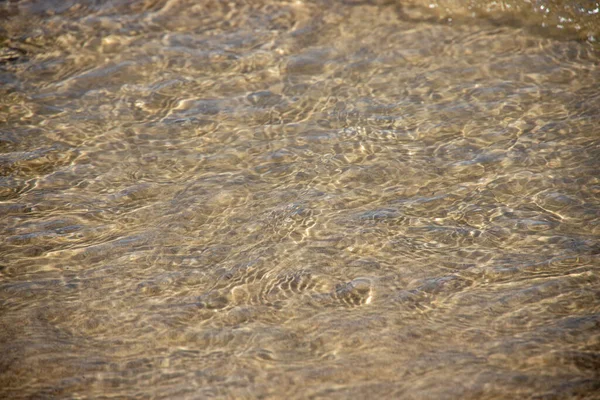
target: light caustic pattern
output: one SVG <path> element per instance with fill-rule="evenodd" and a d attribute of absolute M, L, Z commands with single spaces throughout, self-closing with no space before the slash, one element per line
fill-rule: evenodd
<path fill-rule="evenodd" d="M 598 235 L 600 231 L 600 52 L 593 39 L 593 12 L 563 37 L 554 30 L 528 24 L 511 11 L 496 18 L 473 17 L 457 9 L 389 1 L 123 1 L 10 1 L 0 6 L 0 398 L 379 398 L 434 399 L 594 398 L 600 391 L 600 288 Z"/>

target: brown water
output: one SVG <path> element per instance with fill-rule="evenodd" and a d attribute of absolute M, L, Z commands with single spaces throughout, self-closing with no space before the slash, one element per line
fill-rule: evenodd
<path fill-rule="evenodd" d="M 427 2 L 422 3 L 298 1 L 11 1 L 0 3 L 0 240 L 0 398 L 208 398 L 598 399 L 600 395 L 600 51 L 595 42 L 600 26 L 595 2 L 561 3 L 562 10 L 539 14 L 540 7 L 557 2 L 511 3 L 521 11 L 494 12 L 493 3 Z M 564 27 L 538 20 L 555 21 L 587 6 Z M 464 12 L 476 3 L 473 16 Z"/>

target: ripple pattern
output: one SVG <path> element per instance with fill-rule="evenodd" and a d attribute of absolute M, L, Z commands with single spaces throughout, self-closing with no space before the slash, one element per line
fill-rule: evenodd
<path fill-rule="evenodd" d="M 600 177 L 600 68 L 598 3 L 565 1 L 325 1 L 203 1 L 181 0 L 47 1 L 19 0 L 0 3 L 0 397 L 13 399 L 96 398 L 214 398 L 593 399 L 599 394 L 600 346 Z"/>

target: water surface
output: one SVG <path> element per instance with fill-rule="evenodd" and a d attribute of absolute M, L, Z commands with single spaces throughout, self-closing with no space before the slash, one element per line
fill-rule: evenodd
<path fill-rule="evenodd" d="M 222 398 L 593 399 L 600 391 L 600 224 L 600 66 L 598 3 L 554 1 L 531 3 L 347 1 L 32 1 L 0 2 L 0 396 L 7 398 Z"/>

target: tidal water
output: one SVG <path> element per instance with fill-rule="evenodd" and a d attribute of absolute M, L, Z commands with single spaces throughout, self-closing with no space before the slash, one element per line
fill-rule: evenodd
<path fill-rule="evenodd" d="M 7 399 L 271 399 L 599 399 L 600 393 L 600 3 L 591 0 L 435 1 L 118 0 L 70 1 L 0 0 L 0 398 Z"/>

